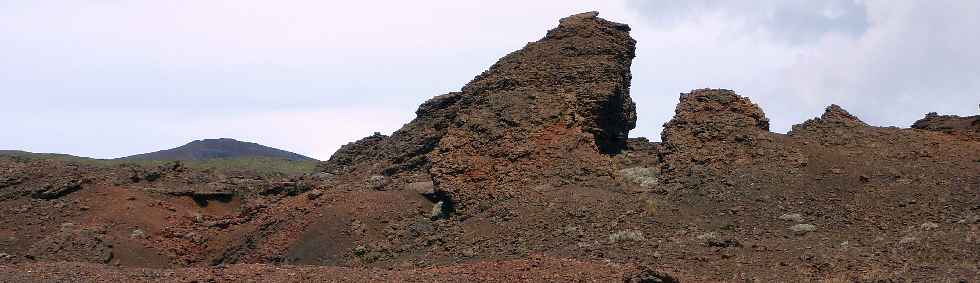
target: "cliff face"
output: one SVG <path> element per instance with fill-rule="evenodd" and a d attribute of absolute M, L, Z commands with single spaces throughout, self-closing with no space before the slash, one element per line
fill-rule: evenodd
<path fill-rule="evenodd" d="M 485 205 L 520 194 L 524 187 L 565 183 L 577 176 L 591 176 L 610 179 L 612 170 L 608 156 L 623 150 L 629 130 L 635 127 L 636 116 L 634 104 L 629 96 L 630 64 L 634 56 L 635 42 L 629 35 L 629 26 L 598 18 L 594 11 L 566 17 L 542 39 L 504 57 L 462 88 L 461 92 L 437 96 L 418 107 L 417 118 L 389 137 L 375 136 L 346 146 L 321 166 L 322 171 L 337 174 L 355 172 L 360 177 L 379 175 L 392 180 L 388 185 L 395 186 L 415 182 L 433 181 L 436 189 L 450 199 L 461 212 L 479 202 Z"/>
<path fill-rule="evenodd" d="M 597 18 L 595 13 L 584 13 L 565 18 L 542 39 L 506 56 L 463 88 L 459 113 L 432 156 L 434 162 L 431 172 L 438 188 L 449 193 L 463 210 L 477 203 L 490 207 L 495 201 L 514 197 L 529 187 L 567 183 L 578 177 L 586 179 L 603 178 L 609 180 L 613 169 L 606 154 L 618 152 L 624 147 L 628 131 L 635 126 L 635 107 L 629 96 L 630 63 L 634 55 L 635 42 L 629 35 L 627 26 Z"/>

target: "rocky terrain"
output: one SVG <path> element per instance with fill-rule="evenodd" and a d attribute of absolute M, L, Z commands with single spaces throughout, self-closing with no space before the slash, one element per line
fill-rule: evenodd
<path fill-rule="evenodd" d="M 912 126 L 912 128 L 934 131 L 938 131 L 953 135 L 959 136 L 967 139 L 980 140 L 980 115 L 965 117 L 961 117 L 953 115 L 939 115 L 935 112 L 927 113 L 925 118 L 916 121 Z"/>
<path fill-rule="evenodd" d="M 451 281 L 800 282 L 974 282 L 980 280 L 980 144 L 976 134 L 976 118 L 930 115 L 910 128 L 873 127 L 833 104 L 821 116 L 798 124 L 787 134 L 771 133 L 764 111 L 745 97 L 724 89 L 701 89 L 682 94 L 659 142 L 627 137 L 636 124 L 635 106 L 630 97 L 630 67 L 635 45 L 627 25 L 606 21 L 593 12 L 565 17 L 541 39 L 504 57 L 457 92 L 436 96 L 418 107 L 416 118 L 391 135 L 373 135 L 346 145 L 310 173 L 292 176 L 259 176 L 190 169 L 177 162 L 155 167 L 125 164 L 101 168 L 62 160 L 0 157 L 0 281 Z"/>

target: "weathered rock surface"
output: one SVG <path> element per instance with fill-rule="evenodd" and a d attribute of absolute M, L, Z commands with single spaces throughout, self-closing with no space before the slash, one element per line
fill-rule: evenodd
<path fill-rule="evenodd" d="M 83 228 L 77 227 L 72 223 L 63 223 L 58 231 L 52 233 L 31 246 L 28 256 L 38 259 L 50 261 L 70 261 L 100 263 L 109 263 L 113 256 L 105 229 L 93 228 Z"/>
<path fill-rule="evenodd" d="M 661 143 L 641 138 L 624 139 L 636 119 L 628 91 L 633 44 L 626 26 L 597 18 L 594 12 L 564 18 L 547 36 L 505 57 L 460 90 L 431 99 L 419 107 L 416 118 L 390 136 L 374 135 L 347 145 L 309 175 L 284 177 L 232 176 L 179 166 L 96 165 L 44 159 L 30 160 L 0 156 L 0 262 L 0 281 L 244 281 L 601 281 L 652 282 L 978 281 L 977 266 L 980 142 L 935 130 L 874 127 L 833 105 L 820 117 L 804 122 L 787 135 L 770 132 L 764 112 L 750 100 L 725 89 L 700 89 L 681 95 L 674 118 L 665 125 Z M 87 180 L 80 189 L 60 191 L 59 180 Z M 50 198 L 32 195 L 49 191 Z"/>
<path fill-rule="evenodd" d="M 821 116 L 821 117 L 808 120 L 801 124 L 795 125 L 790 133 L 791 134 L 809 130 L 814 130 L 814 128 L 842 128 L 863 127 L 867 127 L 868 125 L 839 106 L 834 103 L 826 108 L 825 112 Z"/>
<path fill-rule="evenodd" d="M 603 20 L 595 12 L 575 15 L 562 19 L 558 27 L 549 31 L 544 38 L 506 56 L 463 88 L 460 110 L 432 157 L 434 162 L 431 172 L 439 190 L 447 191 L 462 211 L 473 208 L 486 209 L 497 201 L 504 200 L 526 193 L 526 188 L 544 184 L 562 185 L 576 178 L 593 179 L 612 176 L 613 168 L 607 153 L 616 153 L 624 147 L 628 131 L 634 127 L 636 116 L 633 103 L 629 96 L 630 64 L 634 56 L 635 42 L 628 34 L 628 26 Z"/>
<path fill-rule="evenodd" d="M 980 140 L 980 115 L 961 117 L 954 115 L 938 115 L 935 111 L 927 114 L 924 118 L 915 122 L 911 127 L 917 129 L 941 132 L 969 139 Z"/>
<path fill-rule="evenodd" d="M 322 171 L 334 174 L 385 174 L 402 183 L 433 181 L 437 190 L 445 193 L 460 211 L 476 207 L 484 209 L 496 202 L 524 193 L 522 188 L 543 184 L 564 184 L 573 178 L 588 175 L 611 177 L 613 169 L 607 154 L 617 153 L 625 147 L 629 129 L 634 128 L 636 119 L 635 106 L 629 96 L 630 64 L 634 56 L 635 42 L 629 35 L 629 26 L 598 18 L 594 11 L 566 17 L 542 39 L 504 57 L 457 92 L 435 97 L 418 107 L 417 118 L 389 137 L 376 135 L 345 146 L 320 167 Z"/>
<path fill-rule="evenodd" d="M 821 117 L 810 119 L 800 124 L 794 125 L 788 135 L 795 137 L 804 138 L 823 144 L 828 144 L 841 145 L 850 143 L 859 138 L 861 134 L 871 127 L 838 105 L 834 104 L 827 107 Z"/>
<path fill-rule="evenodd" d="M 674 118 L 664 125 L 662 137 L 664 147 L 662 156 L 664 172 L 676 188 L 693 187 L 710 181 L 714 177 L 732 174 L 732 170 L 740 168 L 745 169 L 757 164 L 780 165 L 790 169 L 806 165 L 806 158 L 797 150 L 778 141 L 781 137 L 768 131 L 769 121 L 761 109 L 747 98 L 740 96 L 729 90 L 717 89 L 700 89 L 682 95 L 676 108 Z"/>

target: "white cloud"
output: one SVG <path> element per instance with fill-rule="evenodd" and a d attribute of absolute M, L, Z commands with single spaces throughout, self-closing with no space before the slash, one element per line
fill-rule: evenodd
<path fill-rule="evenodd" d="M 524 1 L 267 1 L 247 0 L 225 1 L 127 1 L 123 0 L 41 1 L 0 1 L 0 66 L 0 95 L 8 105 L 29 105 L 0 114 L 10 124 L 0 124 L 0 147 L 101 157 L 114 157 L 175 146 L 194 139 L 226 136 L 247 139 L 325 159 L 340 145 L 378 131 L 388 133 L 410 120 L 418 104 L 433 96 L 457 90 L 500 57 L 539 38 L 563 16 L 596 8 L 591 1 L 528 2 Z"/>
<path fill-rule="evenodd" d="M 677 96 L 671 94 L 701 87 L 731 88 L 759 103 L 772 120 L 773 131 L 787 131 L 791 125 L 820 114 L 825 106 L 834 103 L 840 104 L 863 119 L 875 125 L 906 127 L 929 111 L 965 115 L 975 113 L 980 84 L 978 51 L 971 47 L 980 43 L 980 36 L 972 28 L 978 26 L 979 5 L 969 1 L 922 2 L 918 1 L 721 1 L 647 2 L 633 1 L 638 18 L 643 19 L 642 25 L 634 28 L 640 47 L 634 70 L 634 80 L 656 80 L 657 83 L 634 82 L 634 98 L 654 102 L 656 117 L 641 121 L 640 125 L 659 124 L 669 119 Z M 658 126 L 653 132 L 642 128 L 643 135 L 653 136 L 661 130 Z M 802 15 L 794 20 L 777 15 Z M 667 47 L 651 50 L 650 43 Z M 833 7 L 850 7 L 842 12 Z M 827 18 L 814 21 L 815 16 Z"/>
<path fill-rule="evenodd" d="M 350 107 L 302 111 L 257 111 L 246 113 L 175 113 L 168 111 L 139 112 L 126 110 L 107 112 L 78 110 L 70 113 L 57 113 L 41 110 L 30 114 L 10 112 L 0 112 L 0 119 L 7 121 L 17 120 L 21 122 L 6 125 L 0 133 L 0 140 L 4 141 L 0 149 L 19 149 L 40 152 L 65 152 L 78 155 L 102 158 L 112 158 L 176 147 L 197 139 L 225 137 L 254 142 L 310 156 L 324 161 L 342 145 L 377 132 L 389 134 L 411 119 L 414 113 L 398 108 L 374 107 Z"/>

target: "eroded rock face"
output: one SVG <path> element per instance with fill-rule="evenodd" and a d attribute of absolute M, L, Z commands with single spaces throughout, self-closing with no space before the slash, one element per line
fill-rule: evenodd
<path fill-rule="evenodd" d="M 849 126 L 868 126 L 868 125 L 839 106 L 835 104 L 832 104 L 825 109 L 825 113 L 821 116 L 821 120 L 825 122 L 839 124 Z"/>
<path fill-rule="evenodd" d="M 721 89 L 699 89 L 686 94 L 681 94 L 680 101 L 676 107 L 674 118 L 666 124 L 662 137 L 665 144 L 676 147 L 694 144 L 688 140 L 695 140 L 702 142 L 733 140 L 742 135 L 769 131 L 769 121 L 761 109 L 747 98 L 739 96 L 732 91 Z"/>
<path fill-rule="evenodd" d="M 344 177 L 336 181 L 337 184 L 347 184 L 354 180 L 380 174 L 391 177 L 393 181 L 390 185 L 402 185 L 414 182 L 432 181 L 427 173 L 432 163 L 428 155 L 439 143 L 456 114 L 461 93 L 456 92 L 437 96 L 420 105 L 416 113 L 417 117 L 390 136 L 376 134 L 345 145 L 326 161 L 318 165 L 318 171 Z"/>
<path fill-rule="evenodd" d="M 332 174 L 343 174 L 351 172 L 357 166 L 367 162 L 375 162 L 380 158 L 374 155 L 379 154 L 379 146 L 388 141 L 388 137 L 379 133 L 375 134 L 347 144 L 343 146 L 336 152 L 327 161 L 320 163 L 317 169 L 321 172 Z"/>
<path fill-rule="evenodd" d="M 415 119 L 391 136 L 373 136 L 345 146 L 320 167 L 322 172 L 363 176 L 380 173 L 392 177 L 392 185 L 399 186 L 412 182 L 433 182 L 437 190 L 454 199 L 461 209 L 479 201 L 489 206 L 494 200 L 511 198 L 524 188 L 545 183 L 561 185 L 578 176 L 612 176 L 608 154 L 619 152 L 626 146 L 628 131 L 635 127 L 636 115 L 635 106 L 629 95 L 631 61 L 634 56 L 635 42 L 629 35 L 629 26 L 598 18 L 596 11 L 571 16 L 560 20 L 559 26 L 549 31 L 544 38 L 504 57 L 457 92 L 438 96 L 420 106 Z"/>
<path fill-rule="evenodd" d="M 836 104 L 832 104 L 826 108 L 824 113 L 818 118 L 810 119 L 800 124 L 794 125 L 788 135 L 798 135 L 805 132 L 814 132 L 828 130 L 852 128 L 864 127 L 868 127 L 868 125 Z"/>
<path fill-rule="evenodd" d="M 463 211 L 477 204 L 483 209 L 493 205 L 495 201 L 512 198 L 528 188 L 541 184 L 562 185 L 577 179 L 610 179 L 613 171 L 609 157 L 603 153 L 618 152 L 625 144 L 627 132 L 635 126 L 635 107 L 628 94 L 630 79 L 629 66 L 634 55 L 635 41 L 628 35 L 628 26 L 599 19 L 594 12 L 566 17 L 542 39 L 506 56 L 463 88 L 458 115 L 432 156 L 434 163 L 431 171 L 438 188 L 449 193 Z"/>
<path fill-rule="evenodd" d="M 826 108 L 824 113 L 819 117 L 810 119 L 800 124 L 793 125 L 791 131 L 787 132 L 789 136 L 807 140 L 811 142 L 823 145 L 841 145 L 850 144 L 865 139 L 864 137 L 872 127 L 867 124 L 838 105 L 832 104 Z"/>
<path fill-rule="evenodd" d="M 782 164 L 788 167 L 799 167 L 806 163 L 806 158 L 795 149 L 776 142 L 777 136 L 769 131 L 769 121 L 762 110 L 747 98 L 740 96 L 729 90 L 719 89 L 700 89 L 681 95 L 672 120 L 665 124 L 662 135 L 663 145 L 663 167 L 669 181 L 687 187 L 695 186 L 711 180 L 715 177 L 723 175 L 739 167 L 747 167 L 754 163 Z"/>
<path fill-rule="evenodd" d="M 953 115 L 938 115 L 935 111 L 927 114 L 924 118 L 917 121 L 911 126 L 912 128 L 940 132 L 963 137 L 975 140 L 980 140 L 980 115 L 964 117 Z"/>
<path fill-rule="evenodd" d="M 549 124 L 558 123 L 581 128 L 585 131 L 594 134 L 597 145 L 605 152 L 617 152 L 624 146 L 629 131 L 635 127 L 636 116 L 634 104 L 629 96 L 630 75 L 629 68 L 634 55 L 635 41 L 629 35 L 628 25 L 607 21 L 597 17 L 598 12 L 589 12 L 570 16 L 560 20 L 559 26 L 549 31 L 544 38 L 504 57 L 463 88 L 468 116 L 483 115 L 485 111 L 501 111 L 488 119 L 510 127 L 538 127 Z"/>
<path fill-rule="evenodd" d="M 676 168 L 685 167 L 690 163 L 704 164 L 713 160 L 724 159 L 717 147 L 730 147 L 726 144 L 741 143 L 752 143 L 757 140 L 767 138 L 769 123 L 762 110 L 748 99 L 737 95 L 733 91 L 721 89 L 700 89 L 681 95 L 672 120 L 665 124 L 662 139 L 667 154 L 665 160 L 668 168 Z"/>

